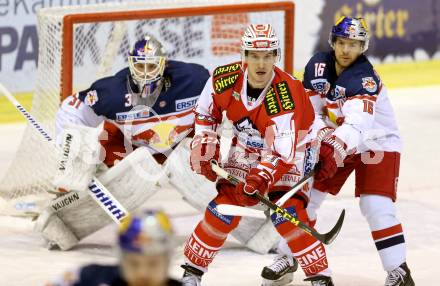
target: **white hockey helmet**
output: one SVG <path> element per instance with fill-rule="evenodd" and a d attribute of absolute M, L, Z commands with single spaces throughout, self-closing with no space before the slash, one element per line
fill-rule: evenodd
<path fill-rule="evenodd" d="M 362 52 L 364 52 L 368 49 L 369 41 L 369 35 L 368 28 L 363 18 L 351 18 L 343 16 L 337 20 L 330 33 L 329 37 L 329 41 L 330 46 L 334 49 L 334 44 L 337 37 L 339 37 L 357 40 L 363 42 L 363 48 Z"/>
<path fill-rule="evenodd" d="M 280 44 L 279 39 L 276 34 L 271 24 L 250 24 L 246 29 L 241 39 L 241 45 L 242 55 L 245 55 L 246 51 L 275 51 L 279 59 L 281 53 L 280 48 Z"/>

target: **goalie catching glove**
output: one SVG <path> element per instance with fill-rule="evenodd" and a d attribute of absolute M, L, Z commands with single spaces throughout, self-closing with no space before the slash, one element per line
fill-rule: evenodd
<path fill-rule="evenodd" d="M 195 135 L 192 141 L 190 146 L 191 150 L 190 161 L 191 169 L 198 174 L 205 176 L 209 181 L 215 182 L 217 178 L 216 173 L 212 170 L 211 165 L 211 160 L 215 160 L 218 161 L 220 156 L 220 142 L 217 133 L 208 131 L 201 132 L 202 133 Z"/>

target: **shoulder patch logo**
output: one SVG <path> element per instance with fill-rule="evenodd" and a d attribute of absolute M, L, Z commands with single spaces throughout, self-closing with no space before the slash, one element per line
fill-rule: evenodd
<path fill-rule="evenodd" d="M 346 88 L 342 87 L 343 86 L 336 85 L 334 90 L 335 96 L 334 100 L 344 98 L 346 94 Z"/>
<path fill-rule="evenodd" d="M 85 104 L 89 106 L 92 106 L 98 102 L 98 98 L 97 91 L 95 90 L 90 90 L 86 95 L 84 101 Z"/>
<path fill-rule="evenodd" d="M 275 93 L 273 87 L 270 87 L 266 94 L 264 101 L 265 108 L 268 115 L 274 115 L 280 112 L 281 110 Z"/>
<path fill-rule="evenodd" d="M 377 85 L 373 77 L 365 77 L 363 78 L 362 79 L 362 84 L 363 88 L 369 92 L 375 92 L 377 89 Z"/>
<path fill-rule="evenodd" d="M 214 78 L 225 74 L 238 71 L 241 67 L 242 66 L 238 63 L 235 63 L 227 65 L 218 67 L 214 70 L 213 75 Z"/>
<path fill-rule="evenodd" d="M 321 78 L 317 78 L 319 79 L 314 79 L 310 81 L 311 84 L 313 88 L 317 93 L 322 94 L 327 94 L 330 89 L 330 83 L 326 80 L 328 79 Z"/>
<path fill-rule="evenodd" d="M 286 81 L 282 81 L 282 82 L 276 84 L 276 86 L 277 92 L 281 102 L 281 106 L 284 111 L 289 111 L 294 109 L 295 105 L 290 91 L 288 85 Z"/>
<path fill-rule="evenodd" d="M 236 73 L 234 74 L 228 75 L 214 80 L 214 89 L 217 94 L 219 94 L 232 87 L 235 83 L 240 74 Z"/>

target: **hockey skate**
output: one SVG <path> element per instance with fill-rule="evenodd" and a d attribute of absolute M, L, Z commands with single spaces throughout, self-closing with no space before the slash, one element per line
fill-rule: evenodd
<path fill-rule="evenodd" d="M 279 255 L 275 257 L 275 258 L 273 263 L 269 266 L 264 267 L 262 271 L 261 275 L 263 279 L 262 286 L 279 286 L 286 285 L 293 281 L 293 273 L 298 269 L 298 264 L 295 258 L 284 255 Z"/>
<path fill-rule="evenodd" d="M 319 275 L 320 276 L 316 276 L 304 279 L 304 281 L 310 281 L 312 286 L 334 286 L 333 282 L 331 278 L 331 277 Z"/>
<path fill-rule="evenodd" d="M 411 276 L 410 271 L 406 263 L 407 262 L 405 262 L 395 269 L 389 272 L 385 282 L 385 286 L 414 286 L 415 284 Z"/>
<path fill-rule="evenodd" d="M 204 273 L 204 272 L 191 266 L 187 264 L 183 265 L 180 266 L 185 270 L 181 281 L 183 286 L 201 286 L 201 278 Z"/>

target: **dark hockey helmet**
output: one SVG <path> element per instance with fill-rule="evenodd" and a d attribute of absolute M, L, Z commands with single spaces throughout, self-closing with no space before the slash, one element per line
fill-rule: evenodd
<path fill-rule="evenodd" d="M 146 97 L 150 95 L 154 95 L 156 91 L 161 84 L 166 62 L 166 53 L 161 43 L 155 38 L 147 34 L 143 39 L 137 41 L 129 52 L 128 60 L 131 77 L 138 86 L 142 97 Z"/>
<path fill-rule="evenodd" d="M 363 42 L 363 48 L 362 52 L 364 52 L 368 49 L 369 41 L 369 35 L 368 28 L 363 18 L 351 18 L 343 16 L 337 20 L 335 24 L 332 28 L 329 37 L 329 43 L 332 48 L 334 48 L 334 44 L 336 40 L 336 37 L 340 37 L 345 38 L 357 40 Z"/>
<path fill-rule="evenodd" d="M 131 252 L 149 255 L 164 254 L 171 254 L 173 247 L 173 232 L 169 218 L 165 213 L 159 210 L 146 210 L 127 217 L 123 220 L 119 228 L 118 241 L 118 245 L 121 252 Z"/>

